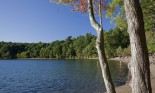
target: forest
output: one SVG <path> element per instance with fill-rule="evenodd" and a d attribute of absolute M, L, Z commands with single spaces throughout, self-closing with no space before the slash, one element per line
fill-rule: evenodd
<path fill-rule="evenodd" d="M 50 43 L 45 43 L 41 42 L 37 43 L 20 43 L 4 42 L 0 42 L 0 59 L 6 59 L 27 58 L 61 58 L 78 59 L 97 58 L 97 53 L 95 45 L 96 39 L 96 35 L 92 35 L 91 33 L 88 33 L 84 36 L 79 36 L 75 38 L 71 37 L 73 36 L 69 36 L 64 40 L 60 40 L 54 41 Z M 112 18 L 111 22 L 113 22 L 116 26 L 117 27 L 108 31 L 104 31 L 104 39 L 105 53 L 108 58 L 119 56 L 130 56 L 130 43 L 129 36 L 127 30 L 127 21 L 125 18 L 125 13 L 124 6 L 121 0 L 114 0 L 110 5 L 111 8 L 108 9 L 106 13 L 106 17 Z M 154 7 L 155 2 L 151 0 L 144 0 L 140 2 L 143 11 L 143 15 L 145 26 L 145 30 L 147 45 L 148 50 L 149 54 L 151 54 L 155 53 L 155 17 L 154 15 L 155 11 L 153 7 Z M 117 11 L 118 10 L 111 10 L 117 7 L 121 8 Z"/>
<path fill-rule="evenodd" d="M 87 33 L 87 34 L 83 36 L 79 36 L 75 38 L 71 37 L 73 36 L 69 36 L 64 40 L 60 40 L 54 41 L 50 43 L 45 43 L 41 42 L 35 43 L 20 43 L 4 42 L 0 42 L 0 59 L 14 59 L 21 58 L 19 59 L 30 58 L 54 58 L 58 59 L 62 58 L 73 59 L 80 59 L 97 58 L 97 52 L 95 47 L 96 37 L 97 36 L 90 34 L 92 33 Z M 116 28 L 112 30 L 112 29 L 104 33 L 105 39 L 105 48 L 106 56 L 109 58 L 119 56 L 130 56 L 130 46 L 129 37 L 127 31 L 122 30 L 118 28 Z M 149 54 L 151 54 L 155 53 L 155 32 L 151 31 L 147 31 L 149 32 L 146 32 L 147 43 Z"/>

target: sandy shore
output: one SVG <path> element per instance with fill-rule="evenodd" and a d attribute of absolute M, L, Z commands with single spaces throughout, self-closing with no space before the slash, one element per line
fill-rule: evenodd
<path fill-rule="evenodd" d="M 155 59 L 151 58 L 150 57 L 150 61 L 151 65 L 150 63 L 151 78 L 152 92 L 153 93 L 155 93 Z M 116 92 L 119 93 L 131 93 L 131 87 L 127 84 L 122 86 L 116 87 Z M 121 61 L 127 63 L 130 61 L 130 57 L 126 58 L 128 57 L 121 59 L 117 57 L 115 58 L 113 58 L 109 60 L 114 60 Z"/>

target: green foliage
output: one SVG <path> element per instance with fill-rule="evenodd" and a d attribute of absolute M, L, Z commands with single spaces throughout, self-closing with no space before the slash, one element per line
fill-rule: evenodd
<path fill-rule="evenodd" d="M 107 17 L 109 18 L 110 17 L 112 18 L 112 22 L 113 22 L 117 25 L 115 26 L 121 29 L 127 29 L 127 24 L 125 16 L 124 5 L 123 6 L 124 0 L 112 0 L 112 3 L 111 1 L 110 6 L 107 11 L 106 16 Z M 141 0 L 140 3 L 142 8 L 144 20 L 145 26 L 145 31 L 155 31 L 155 7 L 154 9 L 155 5 L 155 0 Z"/>
<path fill-rule="evenodd" d="M 128 47 L 130 42 L 129 41 L 129 37 L 127 33 L 127 31 L 122 31 L 121 29 L 117 28 L 113 29 L 115 30 L 109 30 L 109 31 L 105 33 L 105 50 L 107 57 L 113 57 L 117 55 L 116 49 L 119 47 L 123 48 L 127 48 Z"/>
<path fill-rule="evenodd" d="M 125 16 L 124 4 L 124 0 L 113 0 L 110 4 L 109 2 L 109 7 L 106 12 L 106 17 L 109 18 L 111 17 L 112 18 L 111 22 L 114 23 L 115 23 L 116 27 L 117 27 L 124 30 L 127 28 L 127 22 Z"/>
<path fill-rule="evenodd" d="M 122 56 L 123 54 L 123 49 L 119 46 L 116 50 L 116 52 L 118 56 Z"/>
<path fill-rule="evenodd" d="M 124 6 L 123 1 L 124 0 L 113 0 L 113 1 L 109 3 L 109 7 L 106 12 L 106 17 L 113 17 L 111 16 L 115 15 L 116 11 L 119 11 L 117 10 L 119 6 L 121 10 L 123 10 L 122 6 L 123 7 L 124 7 L 123 4 Z M 120 7 L 120 6 L 121 6 L 122 7 Z M 121 11 L 120 10 L 120 12 L 121 12 Z"/>
<path fill-rule="evenodd" d="M 22 58 L 73 58 L 85 58 L 89 56 L 90 57 L 96 57 L 97 53 L 96 55 L 95 41 L 96 37 L 93 35 L 89 33 L 84 36 L 80 36 L 76 38 L 72 38 L 71 36 L 67 37 L 66 40 L 62 40 L 60 41 L 58 40 L 51 43 L 41 43 L 43 42 L 35 43 L 22 43 L 0 42 L 0 59 L 5 59 Z M 85 54 L 86 52 L 86 56 Z"/>
<path fill-rule="evenodd" d="M 155 31 L 155 0 L 143 0 L 141 1 L 141 5 L 143 12 L 144 19 L 145 25 L 145 30 L 148 31 Z"/>
<path fill-rule="evenodd" d="M 151 53 L 155 53 L 155 32 L 146 32 L 146 36 L 147 42 L 148 52 Z"/>
<path fill-rule="evenodd" d="M 51 43 L 41 43 L 43 42 L 35 43 L 22 43 L 0 42 L 0 59 L 4 59 L 23 58 L 68 58 L 72 59 L 76 58 L 80 59 L 87 58 L 97 58 L 97 52 L 95 46 L 96 40 L 96 36 L 95 36 L 90 33 L 89 33 L 84 36 L 80 36 L 76 38 L 72 38 L 71 36 L 68 37 L 64 40 L 58 41 L 58 40 Z M 130 54 L 129 37 L 127 33 L 127 31 L 124 31 L 118 28 L 113 29 L 115 30 L 109 30 L 109 31 L 104 33 L 105 37 L 105 51 L 108 58 L 118 56 L 129 56 Z M 155 33 L 153 32 L 146 32 L 147 43 L 148 47 L 149 53 L 155 53 Z"/>
<path fill-rule="evenodd" d="M 122 56 L 130 56 L 131 55 L 130 46 L 129 46 L 126 48 L 122 48 L 119 46 L 116 50 L 117 56 L 121 57 Z"/>
<path fill-rule="evenodd" d="M 25 59 L 23 58 L 28 58 L 28 56 L 27 52 L 20 52 L 22 53 L 17 53 L 17 57 L 20 58 Z"/>
<path fill-rule="evenodd" d="M 110 21 L 113 23 L 115 23 L 116 27 L 117 27 L 124 30 L 127 29 L 127 23 L 126 19 L 125 19 L 123 14 L 118 14 L 118 15 Z"/>

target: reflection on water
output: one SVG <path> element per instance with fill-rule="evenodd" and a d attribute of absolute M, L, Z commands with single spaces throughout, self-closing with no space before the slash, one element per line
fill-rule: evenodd
<path fill-rule="evenodd" d="M 0 60 L 0 93 L 100 93 L 106 90 L 104 86 L 102 77 L 99 64 L 96 60 Z M 115 86 L 119 85 L 124 84 L 126 78 L 124 78 L 127 74 L 127 69 L 126 65 L 122 63 L 121 68 L 119 62 L 110 61 L 109 63 L 113 79 L 114 83 L 115 81 Z"/>

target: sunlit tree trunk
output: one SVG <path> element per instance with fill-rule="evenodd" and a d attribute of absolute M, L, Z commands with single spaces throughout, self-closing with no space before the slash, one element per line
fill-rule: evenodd
<path fill-rule="evenodd" d="M 130 63 L 131 77 L 132 75 L 131 81 L 132 93 L 152 93 L 150 77 L 150 72 L 149 63 L 148 52 L 146 44 L 146 40 L 145 36 L 144 27 L 143 16 L 141 8 L 139 2 L 139 0 L 125 0 L 124 4 L 125 8 L 126 16 L 128 24 L 128 32 L 130 37 L 131 51 L 131 59 Z"/>
<path fill-rule="evenodd" d="M 92 0 L 88 0 L 88 9 L 90 21 L 92 26 L 97 32 L 96 46 L 98 54 L 100 64 L 103 77 L 106 88 L 107 93 L 116 93 L 115 90 L 114 85 L 112 81 L 110 72 L 107 60 L 105 55 L 104 44 L 104 38 L 103 29 L 101 25 L 103 24 L 101 24 L 99 25 L 96 20 L 95 20 L 93 7 Z M 101 18 L 100 20 L 102 20 Z"/>

